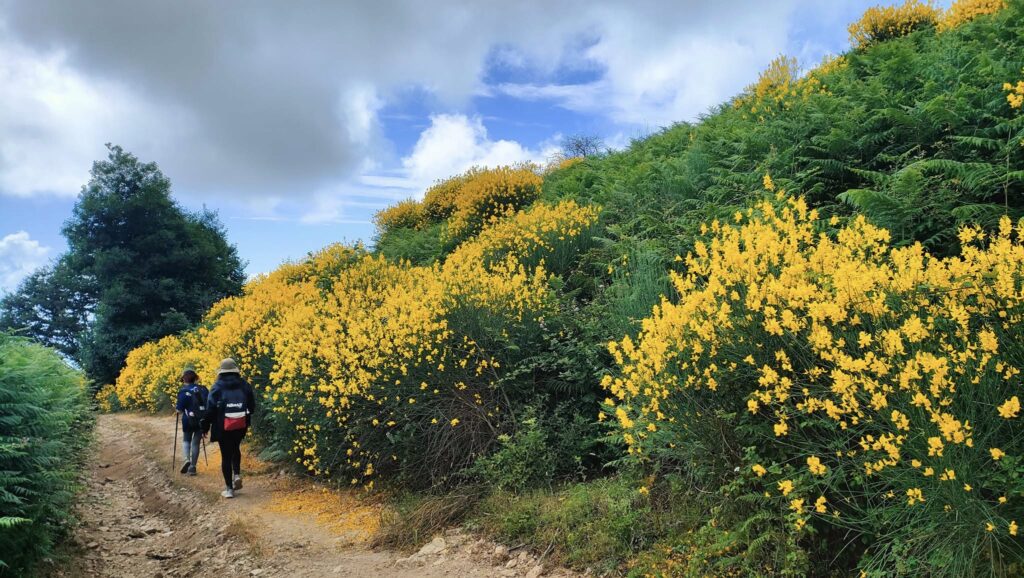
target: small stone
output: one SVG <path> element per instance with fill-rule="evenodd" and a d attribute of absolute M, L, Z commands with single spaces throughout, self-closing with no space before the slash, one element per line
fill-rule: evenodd
<path fill-rule="evenodd" d="M 526 574 L 525 578 L 540 578 L 543 573 L 544 569 L 543 565 L 536 565 Z"/>
<path fill-rule="evenodd" d="M 175 554 L 172 552 L 148 551 L 146 554 L 147 557 L 157 560 L 165 560 L 170 559 L 175 557 Z"/>
<path fill-rule="evenodd" d="M 260 576 L 265 571 L 262 569 L 257 568 L 250 571 L 250 576 Z"/>
<path fill-rule="evenodd" d="M 94 541 L 87 544 L 87 548 L 91 549 L 95 549 L 99 547 L 99 543 Z"/>
<path fill-rule="evenodd" d="M 144 532 L 137 529 L 136 529 L 129 532 L 128 537 L 134 539 L 144 538 L 146 535 Z"/>
<path fill-rule="evenodd" d="M 433 564 L 434 566 L 438 566 L 443 564 L 448 561 L 447 560 L 447 559 L 444 555 L 440 556 L 435 560 Z"/>
<path fill-rule="evenodd" d="M 497 545 L 494 549 L 493 556 L 499 559 L 503 559 L 507 557 L 509 553 L 508 548 L 502 545 Z"/>
<path fill-rule="evenodd" d="M 418 553 L 418 555 L 423 556 L 438 554 L 447 548 L 447 544 L 444 538 L 438 536 L 429 543 L 423 546 Z"/>
<path fill-rule="evenodd" d="M 519 562 L 519 558 L 512 558 L 506 563 L 505 567 L 509 569 L 513 569 L 517 566 Z"/>

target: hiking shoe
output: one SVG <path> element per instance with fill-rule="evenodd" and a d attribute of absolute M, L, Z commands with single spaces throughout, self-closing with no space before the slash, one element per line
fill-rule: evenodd
<path fill-rule="evenodd" d="M 227 498 L 227 499 L 234 498 L 234 493 L 232 489 L 231 488 L 227 488 L 221 492 L 222 497 Z"/>
<path fill-rule="evenodd" d="M 196 476 L 197 474 L 196 468 L 194 466 L 190 466 L 187 472 L 188 477 L 189 476 Z"/>
<path fill-rule="evenodd" d="M 188 471 L 191 465 L 188 461 L 186 461 L 181 468 L 180 471 L 181 474 L 186 474 Z"/>
<path fill-rule="evenodd" d="M 235 475 L 233 479 L 233 488 L 234 490 L 238 490 L 242 489 L 243 485 L 242 479 L 240 475 Z"/>

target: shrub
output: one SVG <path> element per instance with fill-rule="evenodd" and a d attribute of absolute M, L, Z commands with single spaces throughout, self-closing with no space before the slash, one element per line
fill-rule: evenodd
<path fill-rule="evenodd" d="M 797 535 L 811 531 L 850 543 L 857 534 L 865 547 L 859 566 L 870 572 L 888 572 L 913 559 L 909 573 L 940 575 L 1008 572 L 1022 560 L 1017 525 L 1024 517 L 1024 482 L 1017 465 L 1024 450 L 1019 434 L 1017 387 L 1024 350 L 1017 327 L 1024 316 L 1024 221 L 1015 229 L 1006 217 L 991 239 L 973 227 L 961 230 L 962 256 L 933 258 L 918 245 L 890 250 L 888 233 L 857 217 L 833 235 L 823 234 L 828 226 L 800 200 L 778 196 L 735 216 L 732 223 L 714 222 L 686 260 L 687 274 L 672 274 L 678 300 L 664 300 L 644 322 L 639 337 L 609 344 L 621 371 L 604 382 L 614 399 L 608 400 L 632 456 L 669 468 L 685 468 L 705 485 L 743 484 L 750 496 L 764 495 Z"/>
<path fill-rule="evenodd" d="M 981 16 L 992 14 L 1007 8 L 1006 0 L 957 0 L 951 4 L 950 8 L 943 12 L 937 26 L 940 32 L 952 29 Z"/>
<path fill-rule="evenodd" d="M 929 2 L 922 2 L 918 0 L 905 0 L 903 4 L 891 6 L 876 6 L 868 9 L 857 22 L 852 23 L 849 27 L 850 41 L 856 47 L 861 48 L 877 42 L 908 35 L 915 30 L 936 25 L 941 13 Z"/>
<path fill-rule="evenodd" d="M 55 351 L 0 333 L 0 510 L 0 575 L 26 576 L 38 560 L 50 554 L 57 539 L 66 533 L 72 518 L 71 508 L 84 451 L 90 441 L 91 421 L 84 380 L 80 372 L 70 369 Z"/>
<path fill-rule="evenodd" d="M 532 165 L 522 165 L 513 167 L 501 167 L 494 169 L 477 171 L 471 174 L 467 173 L 465 180 L 454 199 L 454 208 L 447 222 L 445 237 L 450 244 L 455 245 L 472 235 L 477 233 L 487 225 L 513 214 L 518 210 L 530 204 L 539 197 L 543 180 Z"/>
<path fill-rule="evenodd" d="M 376 213 L 373 218 L 374 223 L 380 232 L 384 233 L 401 228 L 418 228 L 424 221 L 424 209 L 421 203 L 412 199 L 406 199 Z"/>
<path fill-rule="evenodd" d="M 440 222 L 449 218 L 454 212 L 456 208 L 456 200 L 459 196 L 465 183 L 480 173 L 482 169 L 474 167 L 466 172 L 437 182 L 426 191 L 422 203 L 425 217 L 433 222 Z"/>
<path fill-rule="evenodd" d="M 480 458 L 473 467 L 473 472 L 480 476 L 488 486 L 502 490 L 520 491 L 549 484 L 552 480 L 556 464 L 556 457 L 551 450 L 548 434 L 539 421 L 536 408 L 529 407 L 517 419 L 517 430 L 513 435 L 503 434 L 498 436 L 498 449 L 491 454 Z"/>
<path fill-rule="evenodd" d="M 441 264 L 413 266 L 366 254 L 361 248 L 331 247 L 298 264 L 291 264 L 249 284 L 242 297 L 226 299 L 214 307 L 197 331 L 137 349 L 115 387 L 120 402 L 127 406 L 154 408 L 147 384 L 161 384 L 188 359 L 207 376 L 220 358 L 231 354 L 264 398 L 265 419 L 257 420 L 256 431 L 313 474 L 332 474 L 369 486 L 383 473 L 417 486 L 447 483 L 451 474 L 469 465 L 488 450 L 502 432 L 513 431 L 510 408 L 524 406 L 533 393 L 498 385 L 503 375 L 540 331 L 541 320 L 553 310 L 552 274 L 545 263 L 565 263 L 588 242 L 598 211 L 569 202 L 554 206 L 543 205 L 487 227 L 478 239 L 464 243 Z"/>

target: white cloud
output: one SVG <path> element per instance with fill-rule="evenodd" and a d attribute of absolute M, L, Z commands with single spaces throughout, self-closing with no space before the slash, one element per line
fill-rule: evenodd
<path fill-rule="evenodd" d="M 143 110 L 144 106 L 115 84 L 90 80 L 68 66 L 65 55 L 61 52 L 39 55 L 0 38 L 0 102 L 4 103 L 0 110 L 0 192 L 16 196 L 28 196 L 41 192 L 67 196 L 74 196 L 86 181 L 91 163 L 104 153 L 104 143 L 135 131 L 146 132 L 157 129 L 152 110 Z M 166 138 L 173 138 L 173 130 L 162 130 Z"/>
<path fill-rule="evenodd" d="M 63 0 L 0 0 L 0 167 L 0 195 L 75 194 L 86 178 L 90 162 L 103 155 L 103 142 L 119 143 L 146 160 L 157 160 L 180 192 L 195 199 L 225 195 L 267 204 L 316 198 L 342 191 L 362 173 L 388 171 L 379 114 L 395 95 L 413 86 L 437 98 L 435 110 L 466 111 L 471 98 L 497 91 L 525 99 L 548 99 L 619 124 L 644 129 L 694 117 L 743 88 L 770 59 L 788 47 L 795 20 L 815 21 L 816 14 L 841 10 L 816 6 L 863 4 L 864 0 L 821 3 L 805 0 L 707 2 L 695 0 L 638 0 L 626 4 L 607 0 L 529 0 L 484 6 L 452 0 L 325 3 L 304 11 L 284 3 L 190 0 L 168 3 L 136 2 L 67 2 Z M 510 140 L 490 141 L 477 117 L 438 114 L 402 167 L 411 179 L 434 179 L 476 162 L 501 163 L 537 154 Z M 528 69 L 532 83 L 484 86 L 490 64 Z M 564 85 L 557 71 L 587 72 L 588 81 Z"/>
<path fill-rule="evenodd" d="M 430 117 L 431 125 L 421 133 L 411 153 L 402 159 L 402 165 L 410 188 L 424 188 L 434 181 L 461 173 L 474 166 L 491 167 L 527 162 L 543 162 L 551 150 L 532 150 L 515 141 L 501 139 L 491 141 L 481 118 L 458 114 L 438 114 Z"/>
<path fill-rule="evenodd" d="M 0 240 L 0 292 L 15 289 L 20 281 L 46 262 L 50 249 L 41 245 L 38 241 L 31 239 L 28 233 L 23 230 L 15 233 L 7 235 Z"/>

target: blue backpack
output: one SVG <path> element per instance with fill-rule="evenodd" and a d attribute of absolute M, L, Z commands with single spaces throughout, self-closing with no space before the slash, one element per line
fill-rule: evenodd
<path fill-rule="evenodd" d="M 206 388 L 198 384 L 192 384 L 185 387 L 184 392 L 186 397 L 184 406 L 183 427 L 189 427 L 198 428 L 201 420 L 206 410 L 208 392 Z"/>

